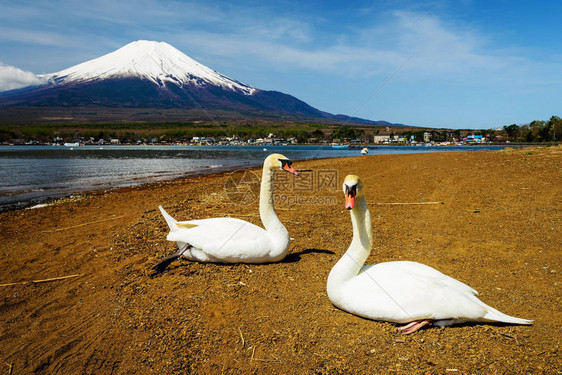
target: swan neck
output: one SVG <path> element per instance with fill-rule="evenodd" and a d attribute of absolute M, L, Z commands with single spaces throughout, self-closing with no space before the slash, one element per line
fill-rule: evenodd
<path fill-rule="evenodd" d="M 363 251 L 367 253 L 367 257 L 371 250 L 373 242 L 372 235 L 371 217 L 365 197 L 361 196 L 356 201 L 356 207 L 350 212 L 353 228 L 353 240 L 351 246 L 359 247 Z"/>
<path fill-rule="evenodd" d="M 264 166 L 262 174 L 262 178 L 260 192 L 259 210 L 261 220 L 266 230 L 275 232 L 276 231 L 282 230 L 286 231 L 285 227 L 281 223 L 276 214 L 274 206 L 273 186 L 274 180 L 274 172 L 270 169 Z"/>
<path fill-rule="evenodd" d="M 358 275 L 369 255 L 373 244 L 372 235 L 372 231 L 370 215 L 365 198 L 363 196 L 356 198 L 355 207 L 350 211 L 353 228 L 353 238 L 348 249 L 332 270 L 330 277 L 333 281 L 340 280 L 348 280 Z"/>

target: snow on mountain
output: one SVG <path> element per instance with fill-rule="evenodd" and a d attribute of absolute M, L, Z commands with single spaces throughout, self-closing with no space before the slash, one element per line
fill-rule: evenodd
<path fill-rule="evenodd" d="M 172 46 L 164 42 L 139 40 L 128 44 L 117 50 L 95 59 L 77 65 L 58 72 L 38 76 L 57 84 L 78 83 L 108 79 L 136 77 L 149 80 L 160 86 L 165 86 L 168 82 L 182 87 L 188 85 L 204 86 L 210 84 L 234 91 L 240 92 L 245 95 L 252 95 L 257 89 L 232 79 L 209 68 L 199 63 Z"/>

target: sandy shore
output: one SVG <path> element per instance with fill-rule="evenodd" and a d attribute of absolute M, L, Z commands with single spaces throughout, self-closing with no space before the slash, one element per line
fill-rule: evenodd
<path fill-rule="evenodd" d="M 176 248 L 165 240 L 168 228 L 156 207 L 161 204 L 179 220 L 220 216 L 236 216 L 260 225 L 257 201 L 234 194 L 229 182 L 239 180 L 243 173 L 211 175 L 66 199 L 48 207 L 0 213 L 0 284 L 19 283 L 0 287 L 0 374 L 42 373 L 46 374 L 111 373 L 121 374 L 208 373 L 479 373 L 560 373 L 562 244 L 562 147 L 515 150 L 404 155 L 384 155 L 294 163 L 297 169 L 313 169 L 300 180 L 278 181 L 278 214 L 293 238 L 290 255 L 281 263 L 262 265 L 219 265 L 177 261 L 163 274 L 155 276 L 149 267 Z M 427 264 L 478 289 L 482 300 L 508 314 L 537 321 L 534 326 L 471 325 L 442 329 L 433 327 L 403 337 L 393 324 L 362 319 L 334 308 L 326 296 L 325 282 L 331 268 L 346 250 L 351 239 L 351 224 L 339 185 L 349 172 L 362 176 L 374 226 L 375 246 L 368 263 L 407 259 Z M 62 280 L 31 283 L 26 281 L 80 275 Z"/>

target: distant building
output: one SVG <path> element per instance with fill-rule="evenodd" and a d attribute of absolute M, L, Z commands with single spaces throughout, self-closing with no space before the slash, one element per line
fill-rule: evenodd
<path fill-rule="evenodd" d="M 404 143 L 407 141 L 406 140 L 402 135 L 390 133 L 380 133 L 376 135 L 375 134 L 373 141 L 375 143 L 382 143 L 386 144 L 393 143 Z"/>
<path fill-rule="evenodd" d="M 391 138 L 389 132 L 388 134 L 384 133 L 385 134 L 382 133 L 374 135 L 374 139 L 373 142 L 376 143 L 389 143 Z"/>
<path fill-rule="evenodd" d="M 485 140 L 484 139 L 482 135 L 468 135 L 466 138 L 466 142 L 469 143 L 481 143 Z"/>

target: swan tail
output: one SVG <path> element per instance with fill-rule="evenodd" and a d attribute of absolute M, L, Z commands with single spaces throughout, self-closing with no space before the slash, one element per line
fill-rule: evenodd
<path fill-rule="evenodd" d="M 178 229 L 177 224 L 176 226 L 177 221 L 166 212 L 162 206 L 159 206 L 159 208 L 167 223 L 171 231 L 174 231 Z"/>
<path fill-rule="evenodd" d="M 511 324 L 526 325 L 532 325 L 535 321 L 511 316 L 503 313 L 487 305 L 486 304 L 487 313 L 482 317 L 486 320 L 491 321 Z"/>

